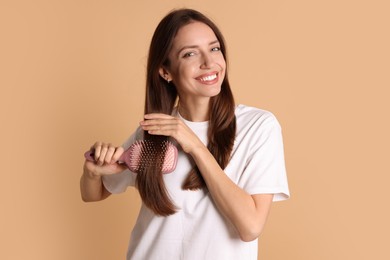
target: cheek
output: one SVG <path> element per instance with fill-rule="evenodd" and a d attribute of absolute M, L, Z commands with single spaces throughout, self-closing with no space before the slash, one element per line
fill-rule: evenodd
<path fill-rule="evenodd" d="M 226 67 L 226 62 L 223 56 L 224 55 L 221 55 L 218 60 L 217 62 L 225 71 Z"/>
<path fill-rule="evenodd" d="M 221 68 L 221 78 L 223 79 L 225 78 L 226 70 L 226 62 L 224 58 L 222 58 L 218 63 Z"/>
<path fill-rule="evenodd" d="M 192 78 L 195 74 L 197 70 L 195 65 L 189 62 L 185 62 L 187 63 L 181 63 L 177 68 L 176 73 L 177 77 L 181 77 L 183 81 L 184 80 L 189 77 Z"/>

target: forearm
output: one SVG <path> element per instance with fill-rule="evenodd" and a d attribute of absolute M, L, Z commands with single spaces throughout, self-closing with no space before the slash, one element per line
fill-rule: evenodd
<path fill-rule="evenodd" d="M 264 203 L 259 203 L 254 200 L 252 196 L 239 187 L 234 183 L 230 179 L 220 167 L 212 155 L 206 147 L 199 147 L 191 153 L 207 185 L 208 189 L 220 212 L 228 218 L 235 227 L 242 240 L 246 241 L 250 241 L 257 238 L 260 234 L 262 230 L 268 215 L 270 202 L 272 199 L 272 195 L 264 195 L 265 200 Z"/>
<path fill-rule="evenodd" d="M 260 234 L 268 215 L 273 195 L 269 194 L 250 195 L 233 183 L 221 168 L 213 156 L 202 142 L 182 120 L 168 115 L 160 114 L 148 114 L 140 124 L 143 130 L 148 131 L 149 134 L 171 136 L 179 143 L 184 152 L 192 156 L 204 179 L 211 195 L 221 213 L 226 216 L 235 227 L 243 241 L 248 241 L 256 239 Z"/>
<path fill-rule="evenodd" d="M 80 188 L 82 200 L 86 202 L 99 201 L 104 199 L 108 197 L 110 194 L 104 187 L 102 181 L 102 177 L 100 176 L 95 176 L 87 170 L 85 168 L 80 180 Z"/>
<path fill-rule="evenodd" d="M 110 144 L 100 142 L 96 142 L 92 148 L 94 152 L 95 161 L 86 160 L 84 164 L 83 170 L 83 174 L 80 180 L 80 186 L 81 196 L 84 201 L 88 202 L 93 201 L 97 201 L 102 200 L 108 197 L 111 193 L 105 189 L 102 180 L 102 175 L 107 175 L 116 174 L 125 170 L 127 166 L 116 163 L 120 157 L 124 152 L 122 147 L 116 147 Z"/>

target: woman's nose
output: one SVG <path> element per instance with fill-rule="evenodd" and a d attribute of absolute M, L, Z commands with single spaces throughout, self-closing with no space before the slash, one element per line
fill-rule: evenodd
<path fill-rule="evenodd" d="M 214 60 L 212 56 L 213 55 L 207 54 L 203 54 L 202 56 L 201 67 L 202 69 L 206 69 L 211 68 L 214 64 Z"/>

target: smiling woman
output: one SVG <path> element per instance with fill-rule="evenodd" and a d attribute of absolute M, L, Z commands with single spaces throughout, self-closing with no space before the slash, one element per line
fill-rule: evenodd
<path fill-rule="evenodd" d="M 272 202 L 287 199 L 289 194 L 285 168 L 282 137 L 280 125 L 272 113 L 256 108 L 235 104 L 227 76 L 226 49 L 222 34 L 212 21 L 199 12 L 189 9 L 181 9 L 172 12 L 162 19 L 153 36 L 150 47 L 148 60 L 146 86 L 145 115 L 138 128 L 121 147 L 97 141 L 93 147 L 95 161 L 86 161 L 80 185 L 83 200 L 88 201 L 102 200 L 114 193 L 124 192 L 128 186 L 135 186 L 140 193 L 143 203 L 139 216 L 132 233 L 127 255 L 127 259 L 257 259 L 257 239 L 263 230 Z M 139 140 L 148 140 L 154 147 L 148 158 L 140 158 L 140 171 L 132 172 L 118 161 L 125 150 Z M 170 174 L 163 174 L 161 165 L 147 164 L 145 160 L 156 162 L 165 157 L 164 146 L 169 140 L 178 147 L 177 167 Z"/>
<path fill-rule="evenodd" d="M 179 98 L 179 110 L 183 116 L 192 121 L 205 121 L 209 119 L 208 110 L 208 105 L 210 98 L 220 94 L 222 83 L 225 77 L 226 65 L 224 55 L 221 50 L 220 43 L 212 29 L 207 25 L 201 22 L 192 22 L 179 29 L 175 38 L 168 56 L 169 63 L 160 69 L 160 75 L 172 82 L 176 87 Z M 197 108 L 196 113 L 183 114 L 187 111 L 191 111 Z M 204 108 L 201 112 L 199 108 Z M 191 118 L 195 116 L 198 118 Z"/>

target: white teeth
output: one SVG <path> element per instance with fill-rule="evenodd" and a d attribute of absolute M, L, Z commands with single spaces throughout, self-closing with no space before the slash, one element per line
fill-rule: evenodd
<path fill-rule="evenodd" d="M 217 75 L 215 74 L 213 75 L 212 75 L 205 77 L 199 79 L 203 82 L 206 81 L 211 81 L 217 78 Z"/>

